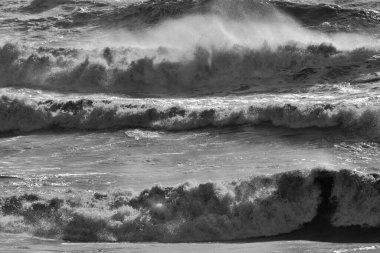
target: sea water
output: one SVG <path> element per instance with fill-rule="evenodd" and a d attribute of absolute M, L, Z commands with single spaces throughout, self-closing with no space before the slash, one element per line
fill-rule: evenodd
<path fill-rule="evenodd" d="M 380 143 L 379 40 L 380 8 L 377 1 L 227 1 L 158 1 L 6 0 L 0 6 L 0 189 L 0 251 L 9 252 L 148 252 L 152 251 L 173 252 L 183 251 L 222 252 L 379 252 L 379 161 Z"/>

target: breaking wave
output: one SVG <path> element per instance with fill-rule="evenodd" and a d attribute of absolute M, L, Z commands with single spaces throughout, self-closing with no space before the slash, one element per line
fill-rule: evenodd
<path fill-rule="evenodd" d="M 134 129 L 156 129 L 178 131 L 209 127 L 220 127 L 249 124 L 254 125 L 269 124 L 291 128 L 332 127 L 380 140 L 380 108 L 378 87 L 371 86 L 380 80 L 380 41 L 370 30 L 379 26 L 380 16 L 375 10 L 326 4 L 304 4 L 279 1 L 262 1 L 158 0 L 142 1 L 34 0 L 16 9 L 10 8 L 0 23 L 5 35 L 0 40 L 0 133 L 54 129 L 132 129 L 125 134 L 137 140 L 156 137 Z M 273 236 L 296 231 L 321 229 L 321 224 L 330 229 L 369 228 L 380 229 L 380 175 L 360 173 L 346 170 L 334 171 L 316 169 L 311 171 L 295 171 L 227 183 L 215 182 L 200 184 L 185 183 L 174 187 L 155 186 L 139 193 L 116 191 L 106 193 L 80 192 L 71 189 L 59 196 L 31 194 L 4 196 L 0 197 L 0 232 L 27 232 L 39 236 L 75 241 L 145 241 L 178 242 L 240 240 L 251 238 Z M 28 42 L 23 44 L 22 34 Z"/>
<path fill-rule="evenodd" d="M 341 51 L 331 45 L 323 44 L 300 46 L 293 44 L 275 47 L 263 46 L 253 49 L 237 46 L 227 50 L 220 49 L 194 48 L 187 56 L 162 47 L 154 50 L 144 50 L 137 48 L 111 48 L 107 47 L 101 50 L 88 50 L 53 48 L 43 48 L 33 49 L 9 43 L 0 48 L 0 87 L 16 87 L 33 88 L 66 92 L 115 93 L 136 96 L 186 96 L 227 94 L 237 92 L 253 93 L 266 91 L 275 89 L 279 90 L 291 87 L 301 89 L 309 84 L 349 82 L 361 75 L 375 71 L 379 63 L 376 59 L 370 63 L 370 58 L 375 54 L 374 50 L 361 48 L 350 51 Z"/>
<path fill-rule="evenodd" d="M 155 186 L 137 194 L 126 191 L 115 191 L 107 193 L 98 193 L 69 191 L 57 197 L 28 194 L 3 197 L 0 201 L 1 209 L 0 230 L 4 232 L 28 232 L 41 237 L 59 238 L 71 241 L 136 241 L 185 242 L 238 240 L 279 235 L 308 227 L 310 229 L 339 228 L 379 228 L 379 174 L 364 174 L 348 170 L 336 171 L 329 171 L 321 169 L 315 169 L 311 171 L 294 171 L 268 176 L 259 176 L 244 180 L 227 183 L 210 182 L 198 185 L 187 183 L 172 187 Z"/>
<path fill-rule="evenodd" d="M 360 74 L 367 74 L 376 70 L 378 63 L 370 64 L 366 61 L 380 50 L 380 41 L 372 34 L 338 32 L 329 34 L 306 28 L 273 6 L 295 9 L 294 4 L 286 3 L 254 1 L 198 1 L 145 1 L 137 3 L 115 4 L 114 8 L 121 16 L 124 10 L 133 18 L 153 17 L 158 22 L 143 28 L 130 20 L 126 23 L 131 24 L 135 29 L 121 27 L 117 25 L 108 27 L 100 26 L 95 22 L 83 21 L 94 26 L 81 37 L 70 30 L 68 24 L 56 34 L 52 31 L 48 39 L 41 35 L 41 27 L 56 27 L 49 16 L 37 19 L 50 19 L 42 25 L 29 26 L 39 20 L 16 20 L 28 23 L 27 29 L 21 25 L 23 31 L 28 30 L 32 34 L 33 27 L 37 28 L 36 34 L 50 43 L 30 42 L 27 47 L 21 43 L 3 42 L 0 51 L 0 87 L 21 87 L 73 92 L 98 92 L 127 94 L 133 96 L 190 96 L 219 94 L 224 95 L 237 90 L 251 92 L 261 91 L 288 84 L 303 86 L 305 84 L 349 82 Z M 71 15 L 78 12 L 83 19 L 94 11 L 99 23 L 106 24 L 99 9 L 109 10 L 108 6 L 112 1 L 104 1 L 97 2 L 98 7 L 76 10 Z M 53 8 L 58 5 L 69 5 L 78 1 L 64 0 L 49 1 L 33 0 L 27 8 Z M 69 22 L 81 27 L 80 22 L 66 18 L 56 18 L 58 22 Z M 112 22 L 117 23 L 119 18 L 112 13 L 108 16 Z M 86 4 L 93 1 L 79 1 L 79 3 Z M 161 14 L 167 18 L 158 18 Z"/>
<path fill-rule="evenodd" d="M 67 96 L 62 98 L 46 95 L 43 99 L 37 100 L 38 94 L 31 98 L 27 95 L 14 95 L 26 92 L 22 90 L 16 91 L 11 95 L 4 95 L 0 97 L 0 132 L 19 131 L 26 131 L 57 128 L 70 129 L 87 129 L 91 130 L 102 129 L 137 128 L 172 130 L 186 130 L 207 127 L 219 127 L 248 124 L 257 125 L 270 123 L 277 126 L 284 126 L 292 128 L 321 127 L 337 127 L 373 138 L 378 138 L 380 134 L 380 108 L 378 103 L 371 102 L 371 98 L 363 99 L 353 99 L 349 102 L 333 98 L 328 99 L 336 102 L 323 102 L 324 96 L 311 98 L 304 100 L 302 95 L 269 95 L 265 96 L 193 99 L 139 99 L 111 97 L 107 96 L 90 99 L 85 99 L 73 96 L 70 100 Z"/>

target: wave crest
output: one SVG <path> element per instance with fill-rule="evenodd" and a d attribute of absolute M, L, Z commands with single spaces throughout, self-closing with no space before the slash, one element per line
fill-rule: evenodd
<path fill-rule="evenodd" d="M 72 241 L 146 241 L 181 242 L 239 240 L 258 237 L 279 235 L 307 227 L 315 229 L 332 226 L 343 228 L 353 226 L 379 228 L 378 216 L 379 212 L 375 207 L 380 195 L 378 191 L 378 175 L 361 174 L 351 171 L 329 171 L 316 169 L 309 172 L 293 171 L 270 176 L 253 177 L 249 180 L 237 181 L 230 183 L 208 183 L 196 185 L 187 183 L 174 187 L 165 187 L 156 186 L 135 195 L 130 192 L 117 191 L 106 193 L 84 193 L 68 192 L 60 197 L 51 198 L 32 194 L 5 197 L 1 199 L 0 230 L 10 232 L 30 232 L 40 236 L 61 238 Z M 314 222 L 319 222 L 317 227 L 312 227 Z"/>
<path fill-rule="evenodd" d="M 26 131 L 55 128 L 82 129 L 143 128 L 170 130 L 185 130 L 206 127 L 221 127 L 235 125 L 251 124 L 256 125 L 270 123 L 274 125 L 294 128 L 317 127 L 337 127 L 373 138 L 378 138 L 380 134 L 380 111 L 378 105 L 359 100 L 351 103 L 339 101 L 335 103 L 312 101 L 297 102 L 300 98 L 296 96 L 292 97 L 277 97 L 275 101 L 272 96 L 227 98 L 193 99 L 141 99 L 113 98 L 114 102 L 106 98 L 88 99 L 59 99 L 52 97 L 52 99 L 36 100 L 18 95 L 3 95 L 0 99 L 0 117 L 1 121 L 0 132 L 15 131 Z"/>
<path fill-rule="evenodd" d="M 308 84 L 323 83 L 327 81 L 331 83 L 352 81 L 364 72 L 369 73 L 377 67 L 376 63 L 368 65 L 367 60 L 376 53 L 372 50 L 360 49 L 348 52 L 339 51 L 331 45 L 324 44 L 301 47 L 294 45 L 283 46 L 273 49 L 265 46 L 258 49 L 250 49 L 242 47 L 236 47 L 228 51 L 215 49 L 198 48 L 186 58 L 171 55 L 171 51 L 164 48 L 148 51 L 130 48 L 105 48 L 101 51 L 95 50 L 88 51 L 84 50 L 43 48 L 32 51 L 27 48 L 8 43 L 0 48 L 0 86 L 7 87 L 22 87 L 74 92 L 97 92 L 120 93 L 136 96 L 189 96 L 215 94 L 263 92 L 270 90 L 294 89 L 298 90 Z"/>

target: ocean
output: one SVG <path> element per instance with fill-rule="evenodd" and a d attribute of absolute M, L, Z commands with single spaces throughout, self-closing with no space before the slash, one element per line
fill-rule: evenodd
<path fill-rule="evenodd" d="M 380 2 L 368 0 L 116 0 L 1 0 L 0 8 L 0 252 L 324 252 L 380 252 Z"/>

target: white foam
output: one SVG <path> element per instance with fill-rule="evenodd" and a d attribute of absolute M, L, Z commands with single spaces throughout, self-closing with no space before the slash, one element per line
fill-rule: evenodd
<path fill-rule="evenodd" d="M 143 99 L 121 98 L 113 100 L 98 99 L 96 95 L 87 98 L 76 95 L 63 97 L 58 94 L 56 100 L 53 93 L 48 94 L 49 99 L 45 101 L 43 94 L 33 99 L 17 94 L 17 90 L 6 90 L 11 94 L 2 96 L 0 100 L 0 131 L 27 131 L 52 128 L 54 127 L 74 129 L 142 128 L 154 130 L 184 130 L 216 126 L 220 127 L 233 125 L 252 124 L 256 125 L 269 122 L 277 126 L 284 126 L 293 128 L 316 127 L 338 127 L 376 138 L 380 132 L 380 125 L 379 121 L 380 107 L 372 98 L 360 96 L 349 100 L 339 95 L 312 94 L 258 95 L 235 97 L 192 99 Z M 148 134 L 142 133 L 146 137 L 157 137 Z M 141 137 L 136 131 L 133 135 Z"/>

